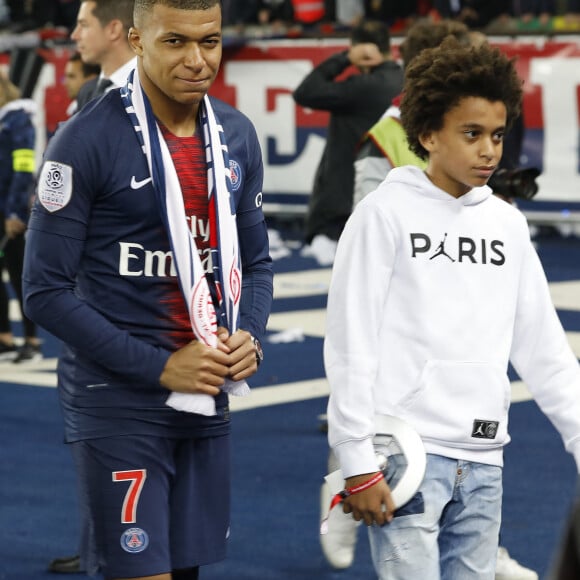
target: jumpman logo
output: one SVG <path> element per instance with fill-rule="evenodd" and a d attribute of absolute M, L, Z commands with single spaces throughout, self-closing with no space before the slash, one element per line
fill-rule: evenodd
<path fill-rule="evenodd" d="M 473 436 L 480 436 L 484 437 L 485 435 L 485 433 L 483 431 L 484 424 L 481 421 L 474 432 Z"/>
<path fill-rule="evenodd" d="M 437 248 L 436 252 L 429 258 L 431 260 L 438 256 L 443 255 L 450 259 L 453 263 L 456 260 L 454 259 L 446 252 L 444 247 L 446 238 L 447 237 L 447 233 L 445 233 L 443 240 L 442 240 Z"/>

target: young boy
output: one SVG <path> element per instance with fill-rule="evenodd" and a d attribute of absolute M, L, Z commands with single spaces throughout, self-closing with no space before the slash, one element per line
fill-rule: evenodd
<path fill-rule="evenodd" d="M 345 499 L 343 509 L 368 525 L 374 565 L 379 578 L 407 580 L 411 578 L 493 580 L 501 509 L 502 447 L 509 442 L 507 423 L 511 389 L 506 369 L 510 360 L 538 403 L 560 431 L 566 447 L 580 465 L 580 370 L 551 302 L 546 278 L 529 238 L 527 223 L 521 212 L 494 196 L 486 184 L 501 158 L 503 134 L 520 110 L 522 87 L 512 62 L 492 47 L 468 48 L 449 38 L 439 47 L 423 51 L 408 67 L 400 116 L 412 150 L 428 162 L 425 171 L 409 166 L 392 169 L 384 183 L 356 207 L 339 242 L 328 301 L 325 365 L 331 389 L 328 412 L 330 443 L 339 460 L 347 489 L 368 481 L 378 473 L 372 444 L 374 414 L 394 415 L 408 422 L 421 436 L 428 454 L 426 477 L 416 497 L 406 506 L 406 515 L 397 517 L 387 483 L 383 480 Z"/>

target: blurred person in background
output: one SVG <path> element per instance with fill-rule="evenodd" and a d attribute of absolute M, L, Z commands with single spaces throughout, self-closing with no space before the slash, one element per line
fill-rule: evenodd
<path fill-rule="evenodd" d="M 257 11 L 257 19 L 259 24 L 272 26 L 273 30 L 281 30 L 288 26 L 292 25 L 294 21 L 293 9 L 291 0 L 258 0 Z"/>
<path fill-rule="evenodd" d="M 505 2 L 505 0 L 433 0 L 433 8 L 444 18 L 453 18 L 463 22 L 471 28 L 477 29 L 481 29 L 486 27 L 497 19 L 512 14 L 512 9 L 511 2 Z"/>
<path fill-rule="evenodd" d="M 92 79 L 97 78 L 100 72 L 100 66 L 86 63 L 83 62 L 80 53 L 76 52 L 71 55 L 65 66 L 64 75 L 64 85 L 71 103 L 67 109 L 67 115 L 70 116 L 76 112 L 78 107 L 77 98 L 79 92 L 84 83 Z"/>
<path fill-rule="evenodd" d="M 304 239 L 307 245 L 302 254 L 312 256 L 322 265 L 328 265 L 333 262 L 337 241 L 351 212 L 353 200 L 354 172 L 353 164 L 357 146 L 362 136 L 384 112 L 391 101 L 402 90 L 403 74 L 402 67 L 392 58 L 389 31 L 386 23 L 368 20 L 351 29 L 351 48 L 335 54 L 318 65 L 306 76 L 293 93 L 294 100 L 300 106 L 330 112 L 326 145 L 315 176 L 305 223 Z M 359 74 L 352 74 L 343 80 L 338 78 L 351 66 L 357 67 Z"/>
<path fill-rule="evenodd" d="M 513 8 L 515 16 L 519 17 L 523 25 L 531 25 L 546 26 L 550 24 L 551 19 L 556 13 L 556 0 L 513 0 Z"/>
<path fill-rule="evenodd" d="M 380 20 L 386 22 L 391 26 L 397 19 L 406 19 L 418 13 L 418 0 L 400 0 L 396 2 L 389 0 L 364 0 L 365 18 Z"/>
<path fill-rule="evenodd" d="M 0 276 L 6 271 L 22 312 L 22 277 L 25 243 L 25 235 L 29 214 L 30 203 L 35 184 L 35 143 L 36 135 L 32 118 L 38 108 L 32 99 L 22 99 L 19 90 L 7 77 L 4 73 L 0 73 L 0 255 Z M 9 295 L 7 285 L 0 279 L 0 361 L 11 360 L 16 363 L 39 360 L 42 356 L 36 325 L 22 313 L 24 342 L 19 348 L 15 343 L 9 313 Z"/>
<path fill-rule="evenodd" d="M 334 3 L 326 2 L 323 0 L 292 0 L 292 4 L 294 13 L 294 18 L 295 22 L 307 28 L 319 24 L 324 20 L 334 20 Z"/>
<path fill-rule="evenodd" d="M 77 17 L 77 23 L 70 37 L 74 41 L 83 61 L 88 64 L 99 65 L 101 69 L 99 77 L 91 80 L 84 84 L 77 97 L 79 111 L 88 102 L 100 96 L 113 88 L 124 86 L 129 73 L 135 68 L 136 60 L 128 42 L 128 32 L 132 25 L 133 17 L 133 0 L 82 0 Z"/>
<path fill-rule="evenodd" d="M 340 24 L 348 26 L 356 26 L 365 16 L 365 11 L 364 0 L 336 0 L 335 5 L 335 19 Z"/>
<path fill-rule="evenodd" d="M 16 29 L 21 31 L 49 26 L 64 27 L 71 31 L 74 26 L 76 17 L 79 8 L 80 0 L 5 0 L 9 8 L 11 21 Z"/>

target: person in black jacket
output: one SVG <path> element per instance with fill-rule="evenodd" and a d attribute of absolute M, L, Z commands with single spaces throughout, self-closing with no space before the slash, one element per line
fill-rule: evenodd
<path fill-rule="evenodd" d="M 351 212 L 353 201 L 354 173 L 353 164 L 358 143 L 367 130 L 377 121 L 394 97 L 402 90 L 403 69 L 391 56 L 389 30 L 385 23 L 369 20 L 363 22 L 352 30 L 350 48 L 332 56 L 315 67 L 303 80 L 293 93 L 294 100 L 302 107 L 328 111 L 330 115 L 326 146 L 316 173 L 305 225 L 305 242 L 311 246 L 303 252 L 315 256 L 321 264 L 330 265 L 333 260 L 336 243 Z M 357 68 L 361 74 L 354 74 L 343 80 L 337 79 L 351 65 Z"/>

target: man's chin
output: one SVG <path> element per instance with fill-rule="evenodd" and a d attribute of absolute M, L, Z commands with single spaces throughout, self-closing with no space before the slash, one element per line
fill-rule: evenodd
<path fill-rule="evenodd" d="M 174 95 L 173 100 L 177 103 L 184 106 L 195 106 L 200 104 L 205 96 L 206 93 L 188 93 L 184 94 Z"/>

